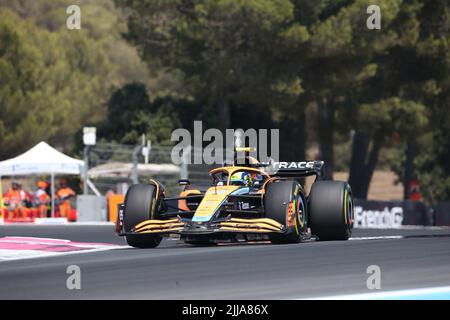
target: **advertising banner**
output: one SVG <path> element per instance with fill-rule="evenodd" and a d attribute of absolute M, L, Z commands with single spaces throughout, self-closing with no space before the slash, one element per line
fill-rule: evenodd
<path fill-rule="evenodd" d="M 430 225 L 432 224 L 427 214 L 426 206 L 422 202 L 404 201 L 372 201 L 355 199 L 354 226 L 356 228 L 380 228 L 384 229 L 389 228 L 400 228 L 406 225 Z"/>

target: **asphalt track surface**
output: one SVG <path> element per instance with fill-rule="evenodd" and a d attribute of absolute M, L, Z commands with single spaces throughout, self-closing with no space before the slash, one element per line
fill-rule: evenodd
<path fill-rule="evenodd" d="M 368 293 L 366 282 L 369 276 L 366 272 L 369 265 L 378 265 L 381 269 L 381 291 L 450 286 L 450 229 L 425 228 L 418 229 L 384 230 L 355 230 L 352 241 L 315 242 L 287 245 L 255 244 L 224 245 L 211 247 L 193 247 L 176 240 L 166 239 L 158 249 L 143 250 L 126 247 L 116 250 L 23 260 L 0 262 L 0 299 L 297 299 L 360 293 Z M 123 239 L 115 236 L 111 225 L 97 226 L 46 226 L 4 225 L 0 228 L 0 237 L 11 236 L 43 237 L 89 242 L 101 242 L 125 245 Z M 81 270 L 81 290 L 68 290 L 66 286 L 67 277 L 66 268 L 70 265 L 78 265 Z M 402 236 L 397 238 L 388 238 L 391 236 Z"/>

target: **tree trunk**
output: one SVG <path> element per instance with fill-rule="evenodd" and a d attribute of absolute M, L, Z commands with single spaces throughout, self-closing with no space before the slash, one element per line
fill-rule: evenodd
<path fill-rule="evenodd" d="M 280 135 L 280 141 L 282 141 L 280 148 L 280 161 L 296 161 L 311 160 L 306 158 L 306 143 L 307 139 L 306 126 L 306 110 L 305 106 L 308 102 L 302 95 L 292 107 L 283 110 L 283 116 L 277 123 Z"/>
<path fill-rule="evenodd" d="M 224 96 L 220 96 L 217 102 L 216 107 L 217 116 L 218 128 L 225 132 L 225 128 L 226 129 L 230 128 L 231 124 L 230 113 L 229 103 L 225 97 Z"/>
<path fill-rule="evenodd" d="M 306 158 L 306 143 L 308 136 L 307 138 L 306 121 L 306 110 L 305 105 L 299 105 L 298 108 L 297 124 L 296 124 L 299 132 L 297 133 L 299 134 L 297 138 L 296 153 L 297 159 L 302 160 L 309 160 L 307 159 Z"/>
<path fill-rule="evenodd" d="M 319 148 L 321 159 L 325 162 L 324 175 L 324 179 L 332 179 L 334 171 L 334 140 L 335 118 L 335 108 L 332 102 L 330 104 L 330 100 L 326 100 L 326 102 L 322 104 L 319 104 L 318 117 L 318 132 Z"/>
<path fill-rule="evenodd" d="M 404 192 L 404 200 L 405 200 L 409 199 L 410 193 L 409 187 L 409 183 L 414 177 L 414 163 L 415 147 L 415 143 L 411 142 L 408 142 L 406 154 L 405 170 L 403 182 Z"/>
<path fill-rule="evenodd" d="M 382 146 L 382 138 L 380 137 L 376 137 L 370 152 L 369 158 L 366 167 L 364 171 L 361 191 L 362 199 L 367 199 L 371 180 L 372 180 L 373 174 L 377 165 L 380 151 Z"/>
<path fill-rule="evenodd" d="M 361 198 L 362 196 L 361 192 L 363 184 L 363 174 L 365 170 L 365 165 L 369 144 L 369 139 L 367 135 L 363 133 L 359 132 L 355 132 L 352 143 L 352 153 L 350 166 L 349 183 L 352 187 L 353 195 L 358 198 Z"/>
<path fill-rule="evenodd" d="M 352 187 L 353 197 L 361 199 L 367 199 L 371 180 L 372 180 L 373 174 L 377 165 L 380 151 L 383 143 L 382 135 L 379 134 L 375 135 L 374 142 L 369 150 L 369 138 L 365 133 L 356 132 L 353 138 L 352 153 L 349 182 Z"/>

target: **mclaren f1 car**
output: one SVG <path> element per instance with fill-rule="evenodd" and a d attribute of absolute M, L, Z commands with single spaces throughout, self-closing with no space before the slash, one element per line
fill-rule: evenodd
<path fill-rule="evenodd" d="M 258 241 L 270 241 L 275 244 L 295 243 L 313 238 L 321 241 L 332 240 L 347 240 L 351 235 L 353 224 L 353 200 L 350 186 L 346 182 L 322 180 L 324 161 L 260 163 L 247 155 L 245 165 L 240 165 L 236 162 L 209 171 L 212 181 L 211 185 L 202 187 L 191 185 L 188 180 L 180 180 L 183 191 L 176 197 L 167 197 L 163 185 L 157 181 L 153 180 L 146 184 L 137 184 L 130 187 L 125 197 L 125 202 L 119 206 L 118 215 L 116 222 L 116 233 L 120 236 L 125 236 L 128 245 L 139 248 L 153 248 L 159 245 L 163 237 L 175 237 L 193 245 L 210 245 L 223 242 Z M 299 181 L 308 176 L 316 177 L 308 195 Z"/>

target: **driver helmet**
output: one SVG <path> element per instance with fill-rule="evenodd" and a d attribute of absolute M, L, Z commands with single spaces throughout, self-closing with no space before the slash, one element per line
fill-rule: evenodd
<path fill-rule="evenodd" d="M 252 175 L 250 173 L 246 172 L 239 172 L 233 174 L 230 179 L 230 184 L 233 185 L 243 185 L 248 186 L 252 185 L 253 181 Z"/>

